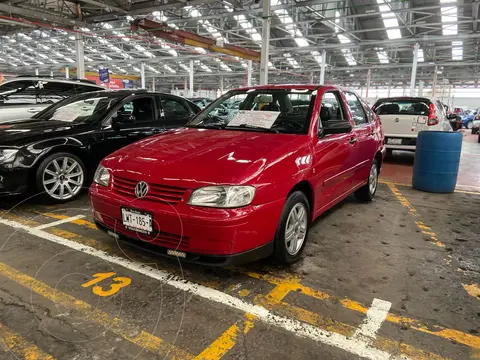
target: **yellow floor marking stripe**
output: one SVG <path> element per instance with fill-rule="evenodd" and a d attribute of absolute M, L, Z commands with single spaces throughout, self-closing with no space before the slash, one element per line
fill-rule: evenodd
<path fill-rule="evenodd" d="M 454 329 L 450 329 L 439 326 L 433 326 L 432 329 L 423 325 L 417 320 L 389 313 L 385 320 L 400 325 L 407 326 L 415 330 L 450 340 L 454 340 L 462 344 L 469 346 L 473 348 L 480 349 L 480 337 L 465 333 Z M 340 298 L 332 296 L 324 292 L 318 290 L 314 290 L 306 286 L 299 283 L 293 283 L 287 284 L 283 283 L 283 286 L 288 286 L 291 291 L 298 291 L 305 295 L 321 300 L 333 299 L 338 301 L 344 308 L 365 314 L 369 308 L 362 304 L 346 298 Z M 265 280 L 273 284 L 280 284 L 283 280 L 270 274 L 262 274 L 251 272 L 247 274 L 253 278 Z"/>
<path fill-rule="evenodd" d="M 398 189 L 393 183 L 386 183 L 392 192 L 401 204 L 408 209 L 410 214 L 415 217 L 419 215 L 416 210 L 406 198 Z M 415 223 L 424 235 L 429 236 L 430 242 L 439 247 L 445 247 L 445 244 L 440 241 L 435 233 L 429 226 L 420 221 L 415 221 Z"/>
<path fill-rule="evenodd" d="M 478 299 L 480 299 L 480 287 L 476 284 L 474 283 L 469 285 L 463 284 L 462 285 L 465 290 L 469 295 Z"/>
<path fill-rule="evenodd" d="M 356 329 L 354 326 L 330 319 L 325 318 L 318 314 L 302 308 L 283 302 L 273 302 L 269 300 L 267 296 L 258 295 L 255 299 L 255 303 L 262 306 L 271 311 L 279 311 L 282 315 L 292 317 L 325 330 L 338 333 L 348 337 L 353 336 Z M 373 346 L 378 349 L 393 354 L 400 352 L 403 355 L 407 356 L 411 359 L 418 360 L 425 360 L 429 359 L 438 360 L 443 360 L 447 359 L 436 354 L 421 350 L 409 345 L 383 337 L 377 337 Z"/>
<path fill-rule="evenodd" d="M 248 313 L 244 315 L 244 319 L 237 322 L 230 327 L 207 348 L 194 359 L 199 360 L 205 360 L 220 359 L 229 351 L 233 348 L 237 341 L 238 335 L 242 333 L 247 334 L 249 330 L 253 328 L 256 317 Z"/>
<path fill-rule="evenodd" d="M 199 355 L 196 358 L 196 360 L 219 360 L 237 344 L 237 338 L 240 333 L 242 323 L 236 322 L 223 333 L 208 347 Z M 283 299 L 291 290 L 291 285 L 293 280 L 290 278 L 283 281 L 279 280 L 278 283 L 266 296 L 269 302 L 276 304 L 280 303 Z M 243 333 L 246 334 L 254 327 L 254 321 L 256 317 L 251 314 L 247 313 L 243 321 Z"/>
<path fill-rule="evenodd" d="M 84 318 L 96 323 L 108 330 L 115 333 L 130 342 L 141 347 L 162 355 L 167 355 L 174 359 L 193 359 L 192 355 L 143 330 L 137 336 L 131 336 L 133 328 L 122 320 L 98 309 L 85 302 L 51 287 L 50 286 L 19 271 L 5 264 L 0 262 L 0 274 L 20 285 L 48 299 L 57 304 L 82 313 Z"/>
<path fill-rule="evenodd" d="M 413 188 L 412 184 L 402 183 L 391 181 L 379 179 L 379 181 L 378 182 L 382 184 L 392 184 L 398 186 L 408 187 Z M 458 189 L 455 189 L 454 192 L 459 193 L 463 193 L 476 195 L 480 195 L 480 191 L 474 191 Z"/>
<path fill-rule="evenodd" d="M 9 351 L 10 351 L 14 354 L 16 358 L 28 360 L 54 360 L 54 357 L 44 352 L 39 348 L 35 345 L 30 343 L 18 334 L 12 331 L 4 325 L 0 323 L 0 343 L 3 343 Z"/>
<path fill-rule="evenodd" d="M 79 225 L 84 226 L 85 226 L 92 229 L 97 229 L 96 225 L 94 223 L 84 219 L 76 219 L 69 222 Z M 47 217 L 54 218 L 59 220 L 63 220 L 69 218 L 70 216 L 59 214 L 49 212 L 43 213 L 44 212 L 35 211 L 36 213 Z"/>

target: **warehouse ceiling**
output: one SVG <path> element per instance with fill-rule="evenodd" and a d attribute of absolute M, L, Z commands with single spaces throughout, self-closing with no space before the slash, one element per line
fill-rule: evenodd
<path fill-rule="evenodd" d="M 183 86 L 188 73 L 190 59 L 194 60 L 196 82 L 207 88 L 217 88 L 220 74 L 224 77 L 226 87 L 243 85 L 246 80 L 247 60 L 159 39 L 144 30 L 132 31 L 130 25 L 134 20 L 145 17 L 156 22 L 165 22 L 172 29 L 185 30 L 233 45 L 259 51 L 262 43 L 262 1 L 185 1 L 163 0 L 154 1 L 96 0 L 82 0 L 76 3 L 60 0 L 0 0 L 0 72 L 33 74 L 35 68 L 46 73 L 52 71 L 58 75 L 65 66 L 75 67 L 75 37 L 83 37 L 85 44 L 85 68 L 92 71 L 105 66 L 115 73 L 138 75 L 141 61 L 146 63 L 146 77 L 154 77 L 165 86 Z M 439 71 L 439 80 L 446 79 L 452 83 L 476 86 L 480 73 L 478 63 L 478 48 L 480 37 L 478 30 L 479 1 L 465 0 L 392 0 L 366 0 L 344 1 L 320 0 L 272 0 L 269 82 L 318 82 L 322 54 L 326 56 L 327 70 L 326 81 L 347 84 L 360 84 L 366 81 L 367 70 L 371 69 L 373 84 L 402 86 L 409 83 L 414 44 L 419 43 L 419 60 L 417 80 L 432 81 L 435 65 Z M 253 70 L 258 76 L 259 64 L 254 62 Z"/>

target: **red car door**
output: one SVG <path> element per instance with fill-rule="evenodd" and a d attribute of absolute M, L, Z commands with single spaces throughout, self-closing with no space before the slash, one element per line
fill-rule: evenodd
<path fill-rule="evenodd" d="M 319 136 L 314 140 L 313 151 L 313 171 L 312 182 L 315 188 L 315 216 L 316 216 L 335 203 L 341 200 L 351 192 L 352 186 L 352 178 L 355 172 L 356 158 L 352 150 L 355 145 L 355 140 L 356 136 L 354 132 L 349 130 L 339 133 L 333 133 L 323 136 Z M 324 92 L 320 104 L 320 116 L 318 122 L 316 131 L 319 133 L 318 129 L 337 128 L 353 125 L 350 120 L 340 92 L 336 90 Z"/>
<path fill-rule="evenodd" d="M 355 124 L 353 131 L 356 139 L 352 146 L 353 158 L 354 156 L 355 170 L 352 179 L 352 185 L 357 186 L 368 179 L 371 163 L 376 152 L 377 142 L 376 144 L 375 122 L 375 118 L 370 109 L 366 109 L 364 104 L 356 94 L 352 92 L 344 91 L 345 98 Z"/>

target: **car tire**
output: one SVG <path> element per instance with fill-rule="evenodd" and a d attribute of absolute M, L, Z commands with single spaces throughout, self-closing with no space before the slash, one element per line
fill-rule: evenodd
<path fill-rule="evenodd" d="M 62 203 L 70 201 L 79 196 L 86 182 L 87 175 L 85 166 L 80 158 L 71 153 L 65 152 L 60 152 L 49 155 L 41 161 L 36 171 L 36 175 L 35 179 L 38 192 L 46 199 L 51 202 L 58 203 Z"/>
<path fill-rule="evenodd" d="M 479 132 L 479 128 L 472 128 L 471 133 L 473 134 L 477 134 Z"/>
<path fill-rule="evenodd" d="M 468 121 L 465 127 L 468 129 L 472 129 L 473 125 L 473 122 L 472 121 Z"/>
<path fill-rule="evenodd" d="M 289 265 L 294 263 L 299 260 L 307 242 L 311 216 L 309 203 L 304 193 L 300 191 L 295 191 L 288 196 L 281 214 L 274 241 L 274 256 L 277 261 L 285 265 Z"/>
<path fill-rule="evenodd" d="M 367 184 L 357 190 L 354 194 L 357 200 L 361 201 L 366 202 L 372 201 L 375 195 L 378 185 L 378 180 L 379 170 L 378 163 L 376 159 L 374 159 L 370 168 Z"/>

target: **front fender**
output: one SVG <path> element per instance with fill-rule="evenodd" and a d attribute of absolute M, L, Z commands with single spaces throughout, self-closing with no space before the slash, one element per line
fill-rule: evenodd
<path fill-rule="evenodd" d="M 60 137 L 62 138 L 49 139 L 33 143 L 21 149 L 19 154 L 18 154 L 14 165 L 18 167 L 30 168 L 36 165 L 46 155 L 55 151 L 67 151 L 72 148 L 84 151 L 86 146 L 80 141 L 71 137 Z"/>

